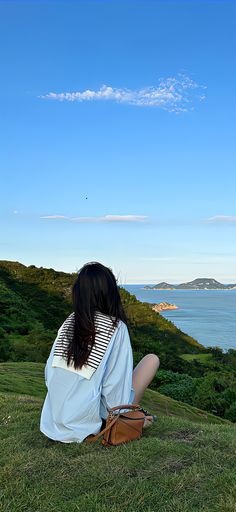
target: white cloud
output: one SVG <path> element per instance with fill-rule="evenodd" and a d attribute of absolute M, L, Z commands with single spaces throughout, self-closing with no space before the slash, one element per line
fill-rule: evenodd
<path fill-rule="evenodd" d="M 187 264 L 185 265 L 200 264 L 198 265 L 206 264 L 210 264 L 208 265 L 214 264 L 223 263 L 227 260 L 228 262 L 235 261 L 236 255 L 232 255 L 222 254 L 221 256 L 213 254 L 206 254 L 201 257 L 197 257 L 197 252 L 196 255 L 190 255 L 187 257 L 183 256 L 161 257 L 143 257 L 137 258 L 138 260 L 147 261 L 170 263 L 172 265 Z"/>
<path fill-rule="evenodd" d="M 208 222 L 211 223 L 220 223 L 236 223 L 236 216 L 234 216 L 218 215 L 211 217 L 205 220 Z"/>
<path fill-rule="evenodd" d="M 39 218 L 48 219 L 65 219 L 74 222 L 142 222 L 146 221 L 148 217 L 147 216 L 137 215 L 109 215 L 93 217 L 68 217 L 61 215 L 49 215 L 47 216 L 42 216 Z"/>
<path fill-rule="evenodd" d="M 144 261 L 164 261 L 162 262 L 170 261 L 175 262 L 177 258 L 175 257 L 139 257 L 141 258 L 137 258 Z"/>
<path fill-rule="evenodd" d="M 184 74 L 178 74 L 177 77 L 170 77 L 166 79 L 161 79 L 157 86 L 148 86 L 141 89 L 135 90 L 124 88 L 114 88 L 110 86 L 104 85 L 98 90 L 92 90 L 88 89 L 84 91 L 64 92 L 59 93 L 51 92 L 38 96 L 38 98 L 62 101 L 78 102 L 99 100 L 110 101 L 138 106 L 158 107 L 168 111 L 178 113 L 194 109 L 193 105 L 195 101 L 203 101 L 206 96 L 199 91 L 207 87 L 200 85 Z"/>
<path fill-rule="evenodd" d="M 39 218 L 54 219 L 68 219 L 68 217 L 61 215 L 50 215 L 48 216 L 42 216 Z"/>

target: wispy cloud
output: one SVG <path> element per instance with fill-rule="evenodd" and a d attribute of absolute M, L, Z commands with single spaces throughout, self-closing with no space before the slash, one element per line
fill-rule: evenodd
<path fill-rule="evenodd" d="M 148 218 L 147 216 L 137 215 L 107 215 L 103 216 L 87 217 L 67 217 L 63 215 L 45 215 L 47 216 L 42 216 L 39 218 L 46 219 L 61 219 L 68 220 L 74 222 L 92 222 L 90 223 L 99 222 L 145 222 Z"/>
<path fill-rule="evenodd" d="M 177 113 L 193 110 L 195 101 L 203 101 L 206 95 L 202 92 L 206 87 L 199 84 L 184 74 L 179 74 L 175 77 L 170 77 L 166 79 L 160 79 L 157 86 L 148 86 L 141 89 L 137 89 L 117 88 L 106 85 L 102 85 L 101 89 L 95 90 L 88 89 L 83 91 L 65 92 L 55 93 L 57 92 L 50 92 L 44 95 L 38 96 L 39 98 L 53 100 L 75 102 L 79 102 L 101 100 L 133 105 L 141 107 L 158 107 L 167 111 Z"/>
<path fill-rule="evenodd" d="M 168 257 L 142 257 L 136 258 L 143 261 L 164 261 L 162 262 L 171 261 L 176 261 L 176 257 L 172 257 L 166 256 Z"/>
<path fill-rule="evenodd" d="M 236 216 L 235 216 L 218 215 L 211 217 L 207 219 L 206 220 L 207 223 L 236 223 Z"/>
<path fill-rule="evenodd" d="M 39 218 L 50 219 L 69 219 L 69 218 L 63 215 L 49 215 L 47 216 L 42 216 Z"/>
<path fill-rule="evenodd" d="M 220 255 L 214 254 L 206 254 L 199 257 L 197 252 L 196 255 L 188 255 L 188 257 L 183 256 L 149 257 L 140 257 L 136 259 L 144 261 L 162 262 L 173 265 L 180 265 L 184 264 L 188 265 L 197 264 L 201 265 L 204 264 L 212 264 L 223 263 L 226 261 L 231 262 L 231 261 L 235 262 L 236 255 L 230 254 L 224 254 Z"/>

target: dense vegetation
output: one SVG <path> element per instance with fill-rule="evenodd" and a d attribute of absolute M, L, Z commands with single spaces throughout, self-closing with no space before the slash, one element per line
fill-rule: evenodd
<path fill-rule="evenodd" d="M 232 423 L 190 406 L 173 400 L 150 389 L 146 390 L 140 404 L 158 416 L 158 421 L 145 431 L 141 439 L 122 446 L 107 448 L 102 446 L 99 441 L 93 444 L 64 444 L 50 440 L 39 431 L 39 420 L 46 389 L 44 383 L 44 363 L 6 362 L 0 364 L 0 379 L 1 429 L 0 433 L 1 451 L 0 473 L 1 505 L 2 512 L 19 512 L 23 511 L 46 512 L 108 512 L 133 512 L 137 509 L 142 512 L 235 512 L 236 467 L 235 462 L 236 444 L 235 427 Z"/>
<path fill-rule="evenodd" d="M 219 416 L 225 417 L 232 421 L 236 421 L 236 387 L 235 383 L 236 369 L 236 351 L 230 350 L 225 354 L 218 348 L 206 349 L 195 340 L 180 330 L 171 322 L 152 310 L 148 304 L 139 302 L 135 297 L 121 287 L 120 292 L 123 304 L 129 320 L 129 328 L 134 357 L 135 366 L 144 355 L 151 352 L 159 355 L 161 362 L 161 368 L 151 385 L 151 389 L 158 389 L 164 394 L 175 399 L 204 409 Z M 71 297 L 71 288 L 77 274 L 69 274 L 52 269 L 38 268 L 33 265 L 27 267 L 17 262 L 0 261 L 0 362 L 8 361 L 17 362 L 28 361 L 45 363 L 56 335 L 58 328 L 72 310 Z"/>

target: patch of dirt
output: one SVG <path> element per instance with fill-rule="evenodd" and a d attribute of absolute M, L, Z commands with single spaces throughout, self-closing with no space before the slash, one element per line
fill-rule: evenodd
<path fill-rule="evenodd" d="M 173 432 L 164 436 L 165 440 L 167 437 L 168 439 L 184 441 L 185 442 L 192 442 L 195 438 L 197 434 L 197 432 L 193 432 L 186 430 L 182 430 L 184 431 L 179 431 Z"/>
<path fill-rule="evenodd" d="M 24 397 L 18 397 L 18 401 L 28 403 L 38 403 L 39 401 L 40 400 Z"/>
<path fill-rule="evenodd" d="M 186 461 L 181 461 L 175 460 L 177 461 L 172 461 L 171 463 L 167 464 L 165 468 L 164 469 L 169 473 L 174 473 L 183 470 L 192 465 L 192 462 Z"/>

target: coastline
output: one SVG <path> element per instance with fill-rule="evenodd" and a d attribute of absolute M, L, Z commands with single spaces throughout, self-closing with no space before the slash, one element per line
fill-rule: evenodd
<path fill-rule="evenodd" d="M 161 310 L 159 313 L 172 322 L 177 327 L 194 338 L 206 347 L 212 346 L 216 346 L 220 347 L 224 350 L 232 349 L 236 350 L 236 318 L 235 314 L 236 304 L 236 289 L 190 290 L 183 289 L 169 290 L 144 290 L 144 284 L 124 285 L 125 288 L 139 300 L 144 303 L 155 304 L 161 302 L 169 302 L 178 306 L 178 310 Z"/>
<path fill-rule="evenodd" d="M 229 291 L 236 290 L 236 287 L 228 288 L 157 288 L 149 287 L 151 288 L 143 287 L 141 289 L 150 291 L 154 290 L 152 291 Z M 128 285 L 131 286 L 133 285 Z"/>

